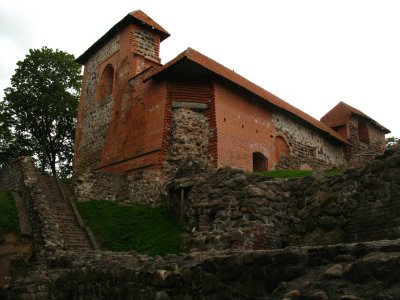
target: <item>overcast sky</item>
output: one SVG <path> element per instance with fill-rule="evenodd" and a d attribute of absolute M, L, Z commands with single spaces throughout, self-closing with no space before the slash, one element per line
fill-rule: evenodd
<path fill-rule="evenodd" d="M 203 0 L 199 1 L 157 0 L 123 0 L 107 1 L 71 0 L 67 1 L 45 0 L 0 0 L 0 96 L 3 97 L 3 89 L 10 86 L 10 79 L 16 67 L 16 62 L 23 59 L 30 49 L 45 46 L 66 51 L 78 57 L 109 29 L 131 11 L 141 9 L 167 30 L 172 35 L 161 44 L 162 64 L 167 62 L 189 47 L 194 48 L 318 119 L 339 102 L 343 101 L 359 109 L 392 131 L 393 136 L 400 137 L 400 24 L 400 1 L 396 0 L 251 0 Z"/>

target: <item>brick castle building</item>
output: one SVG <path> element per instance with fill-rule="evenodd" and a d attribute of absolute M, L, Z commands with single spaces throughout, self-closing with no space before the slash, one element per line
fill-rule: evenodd
<path fill-rule="evenodd" d="M 338 167 L 358 167 L 385 148 L 385 134 L 390 131 L 360 111 L 342 102 L 335 107 L 319 121 L 213 60 L 198 52 L 189 48 L 164 65 L 159 62 L 160 43 L 170 35 L 167 31 L 144 13 L 139 10 L 130 13 L 115 25 L 76 60 L 84 66 L 84 75 L 76 131 L 74 169 L 75 173 L 98 170 L 110 173 L 133 173 L 139 171 L 154 169 L 158 170 L 179 163 L 189 155 L 206 160 L 216 166 L 229 166 L 251 171 L 278 169 L 322 169 Z"/>

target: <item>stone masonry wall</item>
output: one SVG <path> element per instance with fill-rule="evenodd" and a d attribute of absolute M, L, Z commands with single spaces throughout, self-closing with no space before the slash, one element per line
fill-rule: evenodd
<path fill-rule="evenodd" d="M 400 242 L 396 240 L 353 244 L 341 244 L 323 247 L 288 248 L 281 250 L 235 252 L 229 251 L 194 253 L 179 256 L 171 255 L 164 258 L 143 256 L 135 253 L 87 252 L 82 255 L 72 254 L 68 256 L 61 256 L 46 270 L 31 272 L 2 291 L 0 289 L 0 298 L 5 299 L 182 299 L 190 300 L 201 299 L 234 299 L 293 300 L 297 299 L 312 300 L 387 300 L 397 299 L 400 292 L 400 275 L 398 268 Z"/>
<path fill-rule="evenodd" d="M 126 177 L 120 174 L 114 174 L 99 172 L 93 172 L 87 171 L 80 174 L 77 174 L 74 178 L 74 196 L 78 201 L 94 199 L 101 200 L 115 201 L 127 199 L 127 184 Z"/>
<path fill-rule="evenodd" d="M 130 172 L 123 174 L 115 174 L 99 172 L 93 172 L 87 171 L 82 174 L 76 174 L 74 192 L 77 199 L 82 201 L 91 199 L 100 200 L 109 200 L 132 204 L 141 203 L 148 203 L 154 205 L 160 204 L 162 195 L 165 194 L 165 185 L 176 173 L 182 164 L 189 158 L 193 158 L 208 170 L 211 169 L 211 159 L 208 153 L 209 130 L 207 118 L 201 113 L 184 108 L 173 110 L 173 121 L 165 163 L 161 172 L 157 170 L 141 170 L 134 172 Z"/>
<path fill-rule="evenodd" d="M 160 203 L 163 192 L 163 182 L 158 171 L 149 171 L 127 174 L 117 174 L 98 172 L 93 172 L 87 171 L 76 176 L 74 182 L 74 196 L 79 201 L 98 200 L 115 201 L 119 203 L 132 204 L 144 204 L 159 205 Z"/>
<path fill-rule="evenodd" d="M 23 199 L 29 219 L 31 224 L 35 248 L 36 260 L 40 262 L 48 259 L 52 259 L 56 253 L 64 250 L 64 243 L 60 229 L 52 209 L 52 205 L 45 196 L 45 192 L 41 183 L 40 176 L 38 175 L 32 158 L 26 157 L 16 160 L 3 170 L 1 174 L 0 182 L 7 183 L 13 183 L 9 185 L 4 184 L 2 188 L 12 189 L 20 193 Z"/>
<path fill-rule="evenodd" d="M 364 168 L 349 170 L 341 175 L 326 178 L 318 172 L 313 176 L 300 179 L 279 180 L 258 176 L 250 176 L 241 171 L 224 168 L 215 172 L 175 178 L 170 187 L 174 194 L 177 186 L 182 187 L 186 198 L 184 213 L 194 232 L 192 239 L 194 250 L 205 250 L 209 251 L 159 257 L 147 257 L 134 252 L 120 253 L 97 251 L 88 251 L 81 253 L 68 253 L 54 250 L 60 245 L 49 243 L 56 232 L 57 224 L 53 224 L 45 215 L 51 204 L 43 202 L 36 203 L 35 211 L 45 217 L 38 225 L 47 235 L 43 255 L 52 257 L 47 267 L 33 270 L 0 292 L 0 298 L 11 299 L 91 299 L 95 298 L 114 299 L 301 299 L 309 300 L 324 299 L 356 300 L 397 299 L 400 292 L 400 275 L 398 271 L 400 236 L 398 208 L 400 201 L 400 150 L 390 149 Z M 36 183 L 33 175 L 25 179 L 34 188 Z M 291 246 L 284 249 L 262 249 Z M 180 174 L 185 174 L 184 169 L 179 169 Z M 42 194 L 39 188 L 35 193 Z"/>
<path fill-rule="evenodd" d="M 163 175 L 170 178 L 174 175 L 182 161 L 189 157 L 195 157 L 199 160 L 203 160 L 205 164 L 211 164 L 211 158 L 208 151 L 208 146 L 210 135 L 209 125 L 207 117 L 203 113 L 194 111 L 186 108 L 173 109 L 171 132 L 169 138 L 166 157 L 163 169 Z"/>
<path fill-rule="evenodd" d="M 279 188 L 281 181 L 263 177 L 245 175 L 244 171 L 227 168 L 222 168 L 213 174 L 207 174 L 194 180 L 178 179 L 170 185 L 171 206 L 180 211 L 180 187 L 186 187 L 186 197 L 183 209 L 183 215 L 192 233 L 187 242 L 188 247 L 193 251 L 203 251 L 213 249 L 221 250 L 226 249 L 270 249 L 283 247 L 284 235 L 288 232 L 285 220 L 285 216 L 287 196 Z"/>
<path fill-rule="evenodd" d="M 289 245 L 320 245 L 400 238 L 400 217 L 397 209 L 400 204 L 400 151 L 386 151 L 383 156 L 361 169 L 350 170 L 339 176 L 327 177 L 320 173 L 300 179 L 279 180 L 261 176 L 247 175 L 242 171 L 230 169 L 221 169 L 214 173 L 207 173 L 195 178 L 180 178 L 171 183 L 169 191 L 175 208 L 180 211 L 181 190 L 183 186 L 185 198 L 183 209 L 183 215 L 193 233 L 187 242 L 193 251 L 215 249 L 267 249 L 283 247 Z"/>
<path fill-rule="evenodd" d="M 309 181 L 303 186 L 293 187 L 290 205 L 288 211 L 290 230 L 288 244 L 303 245 L 315 245 L 365 241 L 384 239 L 400 239 L 400 232 L 399 227 L 400 217 L 397 212 L 400 204 L 400 176 L 400 151 L 391 155 L 372 162 L 362 169 L 353 169 L 346 171 L 343 175 L 329 179 L 315 182 Z"/>
<path fill-rule="evenodd" d="M 0 188 L 6 189 L 8 190 L 19 191 L 23 189 L 24 182 L 23 179 L 23 175 L 22 171 L 21 160 L 23 160 L 26 158 L 21 158 L 13 161 L 8 164 L 2 169 L 0 171 Z"/>
<path fill-rule="evenodd" d="M 82 116 L 78 116 L 77 133 L 74 166 L 75 172 L 80 172 L 89 167 L 93 169 L 99 166 L 101 158 L 101 153 L 107 138 L 107 134 L 113 103 L 112 94 L 99 101 L 96 100 L 96 92 L 100 78 L 98 72 L 98 65 L 114 53 L 119 50 L 119 35 L 117 35 L 106 44 L 90 58 L 87 64 L 87 75 L 82 92 L 79 112 Z"/>
<path fill-rule="evenodd" d="M 330 142 L 327 138 L 322 136 L 316 131 L 309 129 L 303 125 L 291 118 L 278 112 L 273 112 L 273 122 L 277 132 L 282 133 L 287 137 L 291 151 L 290 155 L 282 158 L 280 162 L 275 167 L 278 169 L 300 169 L 304 168 L 321 169 L 338 168 L 346 166 L 346 162 L 344 154 L 344 150 L 343 146 Z"/>
<path fill-rule="evenodd" d="M 133 38 L 132 45 L 134 52 L 138 53 L 147 59 L 160 63 L 159 53 L 160 40 L 159 36 L 150 31 L 143 29 L 137 26 L 133 32 Z"/>
<path fill-rule="evenodd" d="M 374 156 L 382 153 L 384 149 L 385 145 L 384 134 L 375 127 L 368 123 L 369 143 L 364 143 L 359 140 L 358 128 L 359 118 L 352 117 L 348 123 L 349 139 L 351 146 L 347 148 L 347 152 L 348 162 L 349 167 L 361 167 L 371 160 Z"/>

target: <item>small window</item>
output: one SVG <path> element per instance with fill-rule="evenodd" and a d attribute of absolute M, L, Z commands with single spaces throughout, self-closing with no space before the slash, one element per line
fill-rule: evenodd
<path fill-rule="evenodd" d="M 369 144 L 369 135 L 368 126 L 366 122 L 362 120 L 359 120 L 358 123 L 358 133 L 359 141 Z"/>
<path fill-rule="evenodd" d="M 114 69 L 113 69 L 112 65 L 107 65 L 102 74 L 100 84 L 100 99 L 103 99 L 108 96 L 112 94 L 113 88 Z"/>
<path fill-rule="evenodd" d="M 268 170 L 268 160 L 262 153 L 258 152 L 254 152 L 253 155 L 253 172 L 257 172 L 266 171 Z"/>

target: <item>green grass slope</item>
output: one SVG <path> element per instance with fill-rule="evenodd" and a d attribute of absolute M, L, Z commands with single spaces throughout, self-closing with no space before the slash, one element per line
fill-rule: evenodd
<path fill-rule="evenodd" d="M 134 250 L 141 254 L 152 255 L 163 255 L 182 252 L 181 245 L 181 240 L 182 226 L 174 217 L 170 215 L 165 207 L 152 208 L 148 205 L 128 206 L 122 206 L 116 203 L 107 201 L 89 201 L 85 202 L 78 202 L 77 206 L 86 225 L 90 227 L 100 245 L 104 250 L 119 251 L 125 251 Z"/>

